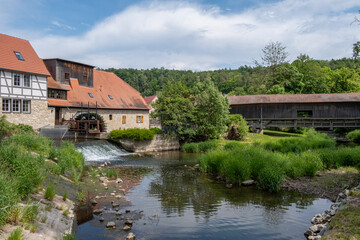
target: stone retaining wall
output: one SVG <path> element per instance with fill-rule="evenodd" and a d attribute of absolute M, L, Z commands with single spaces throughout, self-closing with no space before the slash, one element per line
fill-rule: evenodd
<path fill-rule="evenodd" d="M 304 234 L 307 239 L 312 240 L 318 240 L 322 238 L 322 236 L 326 235 L 329 229 L 329 223 L 334 216 L 335 216 L 337 211 L 342 209 L 346 207 L 346 203 L 348 202 L 348 196 L 350 191 L 347 189 L 340 193 L 339 193 L 337 198 L 334 204 L 332 204 L 329 210 L 325 210 L 323 214 L 317 214 L 312 218 L 311 223 L 313 224 Z M 360 188 L 360 183 L 355 189 L 359 190 Z"/>
<path fill-rule="evenodd" d="M 125 150 L 135 152 L 156 152 L 165 151 L 178 150 L 180 149 L 180 145 L 178 140 L 168 140 L 164 134 L 159 134 L 155 135 L 153 140 L 140 141 L 136 141 L 131 139 L 112 139 L 112 141 L 114 141 L 122 146 Z"/>

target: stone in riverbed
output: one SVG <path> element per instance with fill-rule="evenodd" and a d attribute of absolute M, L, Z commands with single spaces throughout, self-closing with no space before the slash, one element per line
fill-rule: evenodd
<path fill-rule="evenodd" d="M 133 220 L 129 219 L 128 218 L 125 222 L 126 225 L 132 225 L 133 224 Z"/>
<path fill-rule="evenodd" d="M 113 209 L 114 208 L 121 206 L 120 205 L 120 203 L 114 202 L 112 204 Z"/>
<path fill-rule="evenodd" d="M 128 209 L 125 210 L 126 213 L 130 213 L 130 210 Z"/>
<path fill-rule="evenodd" d="M 119 216 L 123 214 L 121 212 L 117 212 L 116 211 L 115 215 Z"/>
<path fill-rule="evenodd" d="M 105 182 L 107 182 L 109 180 L 105 177 L 99 177 L 99 180 L 104 183 Z"/>
<path fill-rule="evenodd" d="M 233 186 L 233 184 L 229 183 L 227 183 L 226 186 L 226 188 L 232 188 Z"/>
<path fill-rule="evenodd" d="M 255 181 L 251 179 L 244 181 L 241 183 L 241 185 L 246 186 L 250 186 L 255 184 Z"/>
<path fill-rule="evenodd" d="M 128 231 L 132 229 L 131 228 L 129 225 L 125 225 L 123 228 L 124 231 Z"/>
<path fill-rule="evenodd" d="M 95 209 L 94 211 L 93 209 L 93 214 L 97 214 L 95 215 L 100 214 L 103 212 L 101 209 Z"/>
<path fill-rule="evenodd" d="M 116 226 L 115 222 L 108 222 L 106 226 L 106 228 L 116 228 Z"/>
<path fill-rule="evenodd" d="M 94 199 L 92 199 L 91 202 L 91 203 L 94 207 L 98 202 Z"/>
<path fill-rule="evenodd" d="M 102 218 L 101 216 L 99 219 L 100 222 L 103 222 L 104 220 L 103 216 Z"/>
<path fill-rule="evenodd" d="M 126 240 L 135 240 L 136 238 L 136 236 L 132 233 L 131 232 L 127 235 Z"/>
<path fill-rule="evenodd" d="M 119 184 L 123 183 L 123 180 L 119 178 L 117 178 L 116 181 L 117 184 Z"/>

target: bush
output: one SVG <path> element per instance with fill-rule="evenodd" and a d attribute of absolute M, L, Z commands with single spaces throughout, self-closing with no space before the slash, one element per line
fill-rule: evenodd
<path fill-rule="evenodd" d="M 44 196 L 44 198 L 49 200 L 52 201 L 56 194 L 54 187 L 49 185 L 50 186 L 47 186 Z"/>
<path fill-rule="evenodd" d="M 76 240 L 77 239 L 75 235 L 76 234 L 64 234 L 62 239 L 65 240 Z"/>
<path fill-rule="evenodd" d="M 346 135 L 346 139 L 347 138 L 353 141 L 358 142 L 360 141 L 360 131 L 359 129 L 355 129 L 357 130 L 354 130 L 350 132 Z"/>
<path fill-rule="evenodd" d="M 310 177 L 315 176 L 316 172 L 323 169 L 323 163 L 319 155 L 313 152 L 305 152 L 299 155 L 295 154 L 292 154 L 288 155 L 288 159 L 286 167 L 285 166 L 286 175 L 292 178 L 297 178 L 301 176 L 308 176 Z"/>
<path fill-rule="evenodd" d="M 28 152 L 24 152 L 18 145 L 12 144 L 6 145 L 0 145 L 0 159 L 2 163 L 0 166 L 0 170 L 7 171 L 12 178 L 16 179 L 16 189 L 21 196 L 24 196 L 28 194 L 33 192 L 36 188 L 42 181 L 43 178 L 42 173 L 42 167 L 45 163 L 43 156 L 39 155 L 35 155 Z"/>
<path fill-rule="evenodd" d="M 109 137 L 113 139 L 132 139 L 136 141 L 152 140 L 154 137 L 156 133 L 155 132 L 159 130 L 140 129 L 136 128 L 129 128 L 131 129 L 117 130 L 113 130 L 109 133 Z"/>
<path fill-rule="evenodd" d="M 19 227 L 17 228 L 12 232 L 8 238 L 8 240 L 22 240 L 23 238 L 22 229 Z"/>
<path fill-rule="evenodd" d="M 198 144 L 198 148 L 199 152 L 208 152 L 208 151 L 217 149 L 219 145 L 219 142 L 215 141 L 205 141 L 203 142 L 199 142 Z"/>
<path fill-rule="evenodd" d="M 347 147 L 339 147 L 335 149 L 325 149 L 317 150 L 316 152 L 319 156 L 323 163 L 325 168 L 337 168 L 343 166 L 348 166 L 359 167 L 360 165 L 360 147 L 358 146 L 353 148 Z"/>
<path fill-rule="evenodd" d="M 57 151 L 58 163 L 58 168 L 60 173 L 63 174 L 67 171 L 71 171 L 72 177 L 76 182 L 83 172 L 84 167 L 85 163 L 84 158 L 82 154 L 76 150 L 76 148 L 73 143 L 66 141 L 65 141 Z"/>
<path fill-rule="evenodd" d="M 6 136 L 10 136 L 14 134 L 23 133 L 34 133 L 34 132 L 31 126 L 22 124 L 18 124 L 18 125 L 8 122 L 5 115 L 4 115 L 0 117 L 0 139 Z"/>
<path fill-rule="evenodd" d="M 0 208 L 3 210 L 0 210 L 0 227 L 4 225 L 10 217 L 11 210 L 11 206 L 14 206 L 21 199 L 19 194 L 18 193 L 15 179 L 11 178 L 10 177 L 7 173 L 3 172 L 0 171 Z"/>
<path fill-rule="evenodd" d="M 15 145 L 23 147 L 25 150 L 34 152 L 46 155 L 49 155 L 50 152 L 53 147 L 53 142 L 45 137 L 39 136 L 33 133 L 22 133 L 13 136 L 3 142 L 4 145 L 15 144 Z"/>
<path fill-rule="evenodd" d="M 267 164 L 267 166 L 262 168 L 262 169 L 259 174 L 258 178 L 259 184 L 262 189 L 267 190 L 270 192 L 275 192 L 279 191 L 283 180 L 284 175 L 282 169 L 279 165 L 275 164 L 276 165 L 271 164 Z"/>
<path fill-rule="evenodd" d="M 182 149 L 184 152 L 191 153 L 195 153 L 199 152 L 199 147 L 197 143 L 185 143 L 184 145 L 183 143 Z"/>
<path fill-rule="evenodd" d="M 150 132 L 151 130 L 155 135 L 158 134 L 162 134 L 163 132 L 161 129 L 157 128 L 150 128 Z"/>

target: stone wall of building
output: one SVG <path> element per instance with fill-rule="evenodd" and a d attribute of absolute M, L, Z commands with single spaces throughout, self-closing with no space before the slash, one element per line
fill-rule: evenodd
<path fill-rule="evenodd" d="M 102 116 L 105 122 L 107 131 L 108 133 L 112 130 L 118 129 L 139 128 L 144 128 L 149 129 L 149 110 L 111 110 L 97 109 L 97 113 Z M 60 113 L 63 119 L 68 120 L 77 114 L 80 113 L 81 109 L 79 108 L 62 108 Z M 137 120 L 137 116 L 143 116 L 143 122 L 138 124 Z M 122 122 L 122 116 L 126 116 L 126 122 L 124 125 Z M 86 109 L 82 109 L 83 114 L 88 111 Z M 90 112 L 95 113 L 95 109 L 91 109 Z"/>
<path fill-rule="evenodd" d="M 44 126 L 49 125 L 54 126 L 55 114 L 53 109 L 48 107 L 48 102 L 45 100 L 31 100 L 31 109 L 30 113 L 17 113 L 9 112 L 11 113 L 0 112 L 0 116 L 5 115 L 7 120 L 12 123 L 17 124 L 24 124 L 32 126 L 34 130 L 38 130 L 40 128 Z M 2 97 L 1 99 L 1 104 L 2 102 Z"/>

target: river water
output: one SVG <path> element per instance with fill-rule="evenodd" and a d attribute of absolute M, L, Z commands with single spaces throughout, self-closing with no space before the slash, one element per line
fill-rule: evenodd
<path fill-rule="evenodd" d="M 164 153 L 149 157 L 141 157 L 129 154 L 107 142 L 99 141 L 90 143 L 81 143 L 77 145 L 78 149 L 84 153 L 88 163 L 100 162 L 106 159 L 112 161 L 112 167 L 120 166 L 124 169 L 145 168 L 150 170 L 144 171 L 141 178 L 125 197 L 131 203 L 125 208 L 138 213 L 131 231 L 136 235 L 136 239 L 272 239 L 305 239 L 303 234 L 310 225 L 310 219 L 317 213 L 321 213 L 332 204 L 329 200 L 299 193 L 283 191 L 275 194 L 262 191 L 252 187 L 234 187 L 230 189 L 226 188 L 224 183 L 191 169 L 196 163 L 196 155 L 177 152 Z M 104 225 L 99 223 L 99 219 L 96 215 L 94 219 L 82 224 L 77 227 L 76 235 L 78 239 L 123 239 L 127 235 L 121 228 L 114 230 L 107 230 Z M 94 150 L 99 147 L 99 151 Z M 102 155 L 97 154 L 102 151 Z"/>

